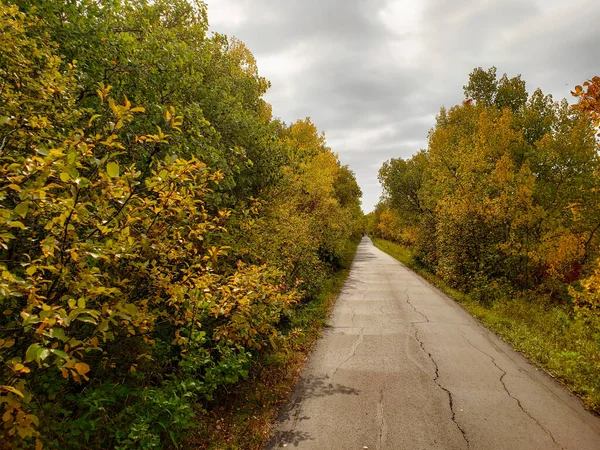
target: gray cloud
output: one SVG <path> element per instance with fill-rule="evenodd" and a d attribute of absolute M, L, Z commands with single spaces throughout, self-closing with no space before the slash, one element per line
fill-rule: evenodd
<path fill-rule="evenodd" d="M 560 0 L 324 0 L 207 0 L 212 30 L 239 37 L 256 56 L 260 73 L 272 81 L 272 87 L 265 97 L 273 106 L 274 114 L 287 122 L 310 116 L 320 130 L 325 131 L 329 145 L 356 174 L 364 193 L 363 210 L 371 211 L 380 194 L 377 171 L 383 161 L 393 157 L 408 157 L 426 145 L 427 134 L 441 105 L 451 106 L 463 100 L 462 87 L 474 67 L 496 65 L 499 73 L 522 74 L 531 93 L 537 86 L 559 98 L 568 96 L 573 86 L 598 73 L 600 30 L 598 23 L 600 4 L 591 0 L 564 1 Z"/>

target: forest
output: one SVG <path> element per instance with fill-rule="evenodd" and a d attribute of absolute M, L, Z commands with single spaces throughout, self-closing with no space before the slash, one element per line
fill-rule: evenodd
<path fill-rule="evenodd" d="M 0 384 L 0 448 L 73 449 L 93 448 L 140 449 L 180 447 L 216 401 L 261 367 L 273 352 L 293 352 L 300 344 L 302 331 L 293 327 L 294 319 L 316 300 L 331 276 L 340 269 L 347 246 L 362 234 L 361 191 L 352 172 L 337 158 L 309 117 L 288 125 L 272 116 L 271 106 L 262 99 L 270 83 L 259 75 L 254 57 L 241 41 L 209 31 L 205 4 L 188 0 L 86 0 L 70 1 L 0 0 Z"/>
<path fill-rule="evenodd" d="M 385 162 L 378 172 L 384 195 L 374 211 L 367 216 L 369 230 L 380 247 L 397 255 L 406 263 L 464 302 L 465 307 L 488 326 L 567 384 L 569 388 L 581 396 L 588 407 L 600 412 L 600 162 L 597 131 L 600 124 L 600 77 L 594 77 L 573 88 L 574 105 L 564 99 L 558 102 L 538 88 L 530 95 L 521 76 L 499 78 L 493 66 L 489 69 L 476 68 L 470 75 L 464 89 L 465 101 L 449 109 L 442 108 L 428 137 L 428 146 L 407 159 L 395 158 Z"/>

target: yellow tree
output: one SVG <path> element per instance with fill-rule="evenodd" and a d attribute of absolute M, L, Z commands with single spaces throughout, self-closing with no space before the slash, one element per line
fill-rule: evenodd
<path fill-rule="evenodd" d="M 349 237 L 360 232 L 360 191 L 351 171 L 340 164 L 336 155 L 326 146 L 324 137 L 310 119 L 298 121 L 282 130 L 281 137 L 289 158 L 289 163 L 284 169 L 282 179 L 266 193 L 268 200 L 258 224 L 248 238 L 248 246 L 255 257 L 262 261 L 271 261 L 287 269 L 290 284 L 300 282 L 302 289 L 310 296 L 314 294 L 332 264 L 336 264 Z"/>
<path fill-rule="evenodd" d="M 598 178 L 595 174 L 600 164 L 589 122 L 580 113 L 571 110 L 566 102 L 556 103 L 537 90 L 528 100 L 524 99 L 524 85 L 519 78 L 494 81 L 495 71 L 475 70 L 465 90 L 476 102 L 468 101 L 447 111 L 443 108 L 429 137 L 424 180 L 417 196 L 421 208 L 432 213 L 420 213 L 422 228 L 420 247 L 425 252 L 424 260 L 430 261 L 439 274 L 452 283 L 468 288 L 491 278 L 503 278 L 522 287 L 532 286 L 543 282 L 551 289 L 577 278 L 586 259 L 596 251 L 596 233 L 600 219 L 598 215 Z M 394 186 L 395 194 L 402 198 L 402 190 Z"/>
<path fill-rule="evenodd" d="M 573 299 L 575 309 L 577 313 L 587 318 L 596 322 L 596 326 L 600 327 L 600 259 L 596 261 L 596 268 L 590 276 L 581 282 L 581 290 L 570 286 L 569 291 Z M 578 85 L 572 93 L 574 96 L 579 97 L 579 102 L 575 107 L 589 116 L 595 128 L 600 127 L 600 77 L 597 76 L 583 83 L 583 87 Z M 600 177 L 600 173 L 596 173 L 596 177 Z"/>

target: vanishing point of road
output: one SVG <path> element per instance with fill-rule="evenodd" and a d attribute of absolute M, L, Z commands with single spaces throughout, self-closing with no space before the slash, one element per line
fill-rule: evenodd
<path fill-rule="evenodd" d="M 275 436 L 267 448 L 272 449 L 283 447 L 320 450 L 385 449 L 393 450 L 452 449 L 552 450 L 557 449 L 600 450 L 600 418 L 585 410 L 579 401 L 564 388 L 483 327 L 457 304 L 420 277 L 374 246 L 368 238 L 363 238 L 348 277 L 323 336 L 309 359 L 289 404 L 280 415 Z"/>

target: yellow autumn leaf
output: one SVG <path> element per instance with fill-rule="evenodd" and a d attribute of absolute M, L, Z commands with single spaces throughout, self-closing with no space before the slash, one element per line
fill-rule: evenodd
<path fill-rule="evenodd" d="M 19 390 L 11 386 L 5 385 L 0 385 L 0 389 L 13 393 L 23 398 L 24 396 L 24 394 Z"/>
<path fill-rule="evenodd" d="M 87 364 L 80 362 L 73 364 L 73 368 L 81 375 L 83 375 L 87 374 L 90 370 L 89 364 L 88 366 Z"/>

